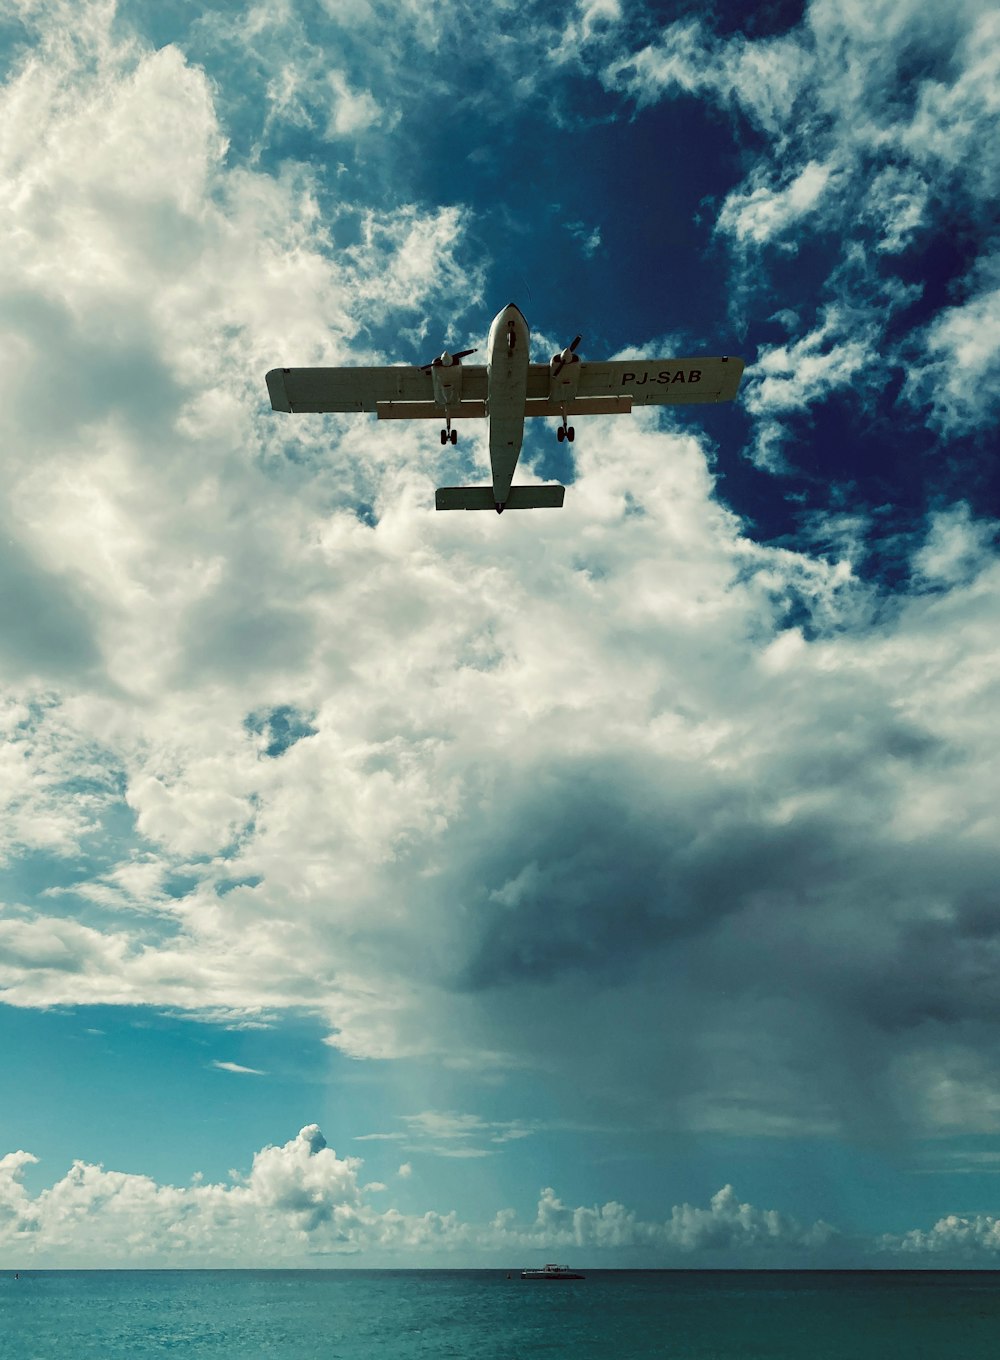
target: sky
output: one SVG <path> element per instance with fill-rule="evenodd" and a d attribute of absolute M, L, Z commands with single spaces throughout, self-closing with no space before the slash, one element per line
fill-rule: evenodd
<path fill-rule="evenodd" d="M 0 42 L 0 1266 L 501 1266 L 993 1266 L 1000 1262 L 1000 585 L 997 415 L 1000 408 L 1000 15 L 988 0 L 781 0 L 772 4 L 365 0 L 1 0 Z M 539 362 L 582 333 L 582 357 L 741 354 L 748 365 L 737 402 L 580 420 L 572 447 L 541 419 L 527 429 L 520 475 L 567 484 L 564 509 L 502 516 L 434 513 L 435 486 L 486 480 L 485 431 L 468 421 L 445 449 L 433 424 L 272 413 L 263 376 L 274 365 L 426 363 L 443 348 L 483 348 L 491 318 L 511 300 L 525 313 Z"/>

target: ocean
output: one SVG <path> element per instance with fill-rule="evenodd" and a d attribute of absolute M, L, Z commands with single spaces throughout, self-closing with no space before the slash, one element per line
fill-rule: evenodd
<path fill-rule="evenodd" d="M 1000 1350 L 1000 1276 L 993 1272 L 783 1272 L 593 1271 L 580 1283 L 528 1283 L 499 1271 L 26 1271 L 17 1281 L 10 1270 L 0 1273 L 0 1357 L 5 1360 L 142 1360 L 167 1354 L 216 1360 L 412 1360 L 416 1357 L 521 1360 L 567 1357 L 577 1360 L 893 1360 L 995 1360 Z"/>

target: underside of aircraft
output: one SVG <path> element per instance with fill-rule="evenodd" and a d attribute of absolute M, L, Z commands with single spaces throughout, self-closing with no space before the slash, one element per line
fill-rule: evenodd
<path fill-rule="evenodd" d="M 529 328 L 517 305 L 510 303 L 494 318 L 487 341 L 485 365 L 465 365 L 461 361 L 475 350 L 444 353 L 425 366 L 274 368 L 265 376 L 273 410 L 291 413 L 374 412 L 379 419 L 432 419 L 442 421 L 441 445 L 457 443 L 453 420 L 487 419 L 492 480 L 489 486 L 443 487 L 436 491 L 437 510 L 519 509 L 563 506 L 565 488 L 559 484 L 511 485 L 521 450 L 525 418 L 544 416 L 560 418 L 556 438 L 572 442 L 576 434 L 570 416 L 626 414 L 638 405 L 715 403 L 735 398 L 744 367 L 743 360 L 734 356 L 654 359 L 631 358 L 601 362 L 582 361 L 576 352 L 580 335 L 545 364 L 529 362 Z"/>

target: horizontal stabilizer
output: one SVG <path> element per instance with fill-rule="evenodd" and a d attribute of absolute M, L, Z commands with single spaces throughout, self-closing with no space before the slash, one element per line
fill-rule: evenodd
<path fill-rule="evenodd" d="M 496 510 L 496 503 L 492 486 L 448 487 L 436 489 L 436 510 Z M 559 508 L 564 504 L 565 487 L 560 485 L 542 485 L 538 486 L 512 486 L 502 509 Z"/>

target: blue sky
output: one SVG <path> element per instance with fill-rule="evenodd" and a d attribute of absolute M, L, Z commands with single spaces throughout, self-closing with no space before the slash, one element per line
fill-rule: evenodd
<path fill-rule="evenodd" d="M 1000 258 L 995 220 L 1000 24 L 990 4 L 819 0 L 803 5 L 436 4 L 358 0 L 217 5 L 10 0 L 0 20 L 0 167 L 6 246 L 0 266 L 0 528 L 0 1258 L 6 1265 L 509 1264 L 560 1257 L 595 1265 L 992 1265 L 1000 1248 L 996 684 Z M 480 477 L 485 441 L 467 426 L 454 450 L 426 429 L 347 417 L 283 417 L 270 411 L 262 375 L 276 364 L 426 362 L 443 347 L 483 346 L 492 315 L 513 299 L 526 314 L 539 360 L 582 332 L 582 355 L 742 353 L 748 366 L 737 404 L 585 421 L 569 448 L 547 422 L 526 432 L 524 464 L 569 486 L 563 511 L 506 517 L 434 515 L 433 487 Z"/>

